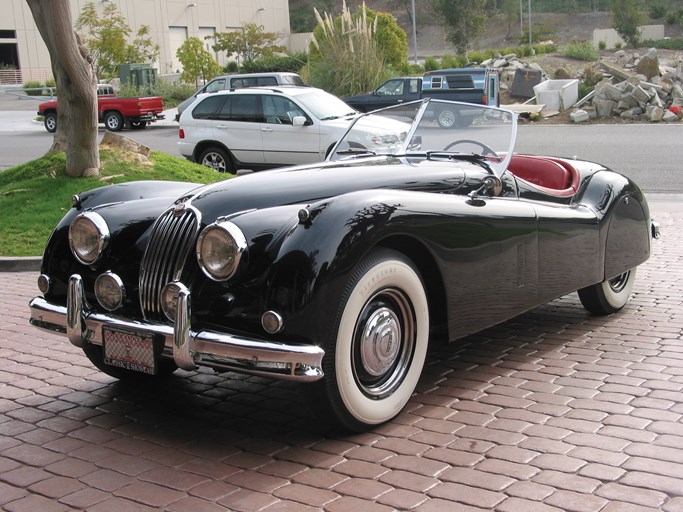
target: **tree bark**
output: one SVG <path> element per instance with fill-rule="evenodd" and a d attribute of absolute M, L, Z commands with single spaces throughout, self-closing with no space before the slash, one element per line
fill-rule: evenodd
<path fill-rule="evenodd" d="M 66 154 L 66 172 L 69 176 L 76 177 L 99 174 L 100 163 L 97 136 L 97 80 L 88 51 L 81 43 L 72 26 L 72 20 L 69 0 L 26 0 L 38 29 L 49 51 L 52 69 L 58 92 L 58 111 L 57 128 L 51 150 L 64 150 Z"/>

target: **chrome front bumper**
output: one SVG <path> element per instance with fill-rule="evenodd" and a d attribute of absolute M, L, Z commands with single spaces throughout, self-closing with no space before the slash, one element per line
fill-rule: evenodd
<path fill-rule="evenodd" d="M 200 365 L 281 379 L 308 382 L 319 380 L 323 377 L 322 364 L 324 350 L 320 347 L 303 344 L 299 345 L 253 339 L 225 333 L 205 330 L 198 332 L 192 330 L 191 319 L 191 298 L 189 290 L 185 289 L 179 294 L 177 308 L 176 323 L 172 326 L 131 321 L 108 314 L 89 312 L 86 304 L 82 280 L 79 275 L 73 275 L 69 278 L 66 307 L 49 303 L 42 297 L 33 298 L 29 304 L 31 312 L 30 323 L 37 327 L 66 334 L 70 342 L 76 346 L 83 347 L 86 343 L 103 345 L 103 327 L 123 329 L 161 337 L 164 341 L 164 357 L 172 357 L 178 367 L 187 370 L 192 370 Z"/>

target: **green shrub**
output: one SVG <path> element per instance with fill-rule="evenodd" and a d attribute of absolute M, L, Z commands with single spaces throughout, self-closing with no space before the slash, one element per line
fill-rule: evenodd
<path fill-rule="evenodd" d="M 43 92 L 42 89 L 45 85 L 41 82 L 37 81 L 29 81 L 22 84 L 25 91 L 28 96 L 41 96 Z"/>
<path fill-rule="evenodd" d="M 182 82 L 174 82 L 160 78 L 157 78 L 156 82 L 149 86 L 135 86 L 131 85 L 123 86 L 117 91 L 117 96 L 124 97 L 162 96 L 165 109 L 173 108 L 196 92 L 196 88 L 193 84 L 189 84 Z"/>
<path fill-rule="evenodd" d="M 605 50 L 607 46 L 607 45 L 606 41 L 602 40 L 600 42 L 599 40 L 598 46 L 599 50 Z"/>
<path fill-rule="evenodd" d="M 473 51 L 468 53 L 467 57 L 468 59 L 468 63 L 480 63 L 488 59 L 493 56 L 493 52 L 477 51 Z"/>
<path fill-rule="evenodd" d="M 431 71 L 436 70 L 441 68 L 441 65 L 439 61 L 436 57 L 427 57 L 425 60 L 424 67 L 425 71 Z"/>
<path fill-rule="evenodd" d="M 653 2 L 649 7 L 649 16 L 654 20 L 664 18 L 667 14 L 667 7 L 664 3 L 660 2 Z"/>
<path fill-rule="evenodd" d="M 622 43 L 621 41 L 617 41 L 615 44 L 615 48 L 618 49 L 620 49 L 622 47 Z"/>
<path fill-rule="evenodd" d="M 230 60 L 224 68 L 224 72 L 229 73 L 234 73 L 238 72 L 239 68 L 239 66 L 237 62 L 233 60 Z"/>
<path fill-rule="evenodd" d="M 680 23 L 682 18 L 683 18 L 683 13 L 681 9 L 671 11 L 667 13 L 665 17 L 666 23 L 671 25 L 675 25 Z"/>
<path fill-rule="evenodd" d="M 565 56 L 579 60 L 588 61 L 597 61 L 599 58 L 597 51 L 591 42 L 574 40 L 567 45 L 562 52 Z"/>
<path fill-rule="evenodd" d="M 443 69 L 456 68 L 462 67 L 466 65 L 468 61 L 464 55 L 451 55 L 447 54 L 442 57 L 439 69 Z"/>
<path fill-rule="evenodd" d="M 242 68 L 242 72 L 293 72 L 297 73 L 308 61 L 308 55 L 304 52 L 290 55 L 278 55 L 266 56 L 250 61 L 245 62 Z"/>
<path fill-rule="evenodd" d="M 683 50 L 683 39 L 667 39 L 663 40 L 651 40 L 643 41 L 642 43 L 644 47 L 652 47 L 660 49 L 679 50 Z"/>

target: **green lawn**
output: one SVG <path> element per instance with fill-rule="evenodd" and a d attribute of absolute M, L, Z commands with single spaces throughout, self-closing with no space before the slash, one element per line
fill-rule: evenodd
<path fill-rule="evenodd" d="M 74 194 L 115 183 L 145 180 L 181 181 L 207 183 L 224 179 L 230 175 L 221 175 L 210 169 L 160 152 L 152 152 L 151 159 L 152 165 L 141 164 L 124 151 L 100 148 L 101 177 L 71 178 L 65 174 L 65 154 L 61 152 L 52 153 L 34 161 L 0 171 L 0 256 L 42 256 L 44 247 L 54 227 L 71 206 L 71 198 Z"/>

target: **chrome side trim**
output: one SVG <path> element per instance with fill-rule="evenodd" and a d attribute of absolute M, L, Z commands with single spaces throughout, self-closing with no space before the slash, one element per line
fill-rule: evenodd
<path fill-rule="evenodd" d="M 75 275 L 70 279 L 68 307 L 52 304 L 41 297 L 33 298 L 29 304 L 31 313 L 30 324 L 43 329 L 64 333 L 74 345 L 81 347 L 86 343 L 103 345 L 103 327 L 115 327 L 142 333 L 147 333 L 163 338 L 165 348 L 162 357 L 173 358 L 178 368 L 193 369 L 198 365 L 279 379 L 306 382 L 316 381 L 323 377 L 322 362 L 324 350 L 318 346 L 261 340 L 238 335 L 206 330 L 198 332 L 192 331 L 190 320 L 191 296 L 189 291 L 180 294 L 178 305 L 178 320 L 174 326 L 149 322 L 137 322 L 117 317 L 109 313 L 88 312 L 84 302 L 80 277 Z"/>

